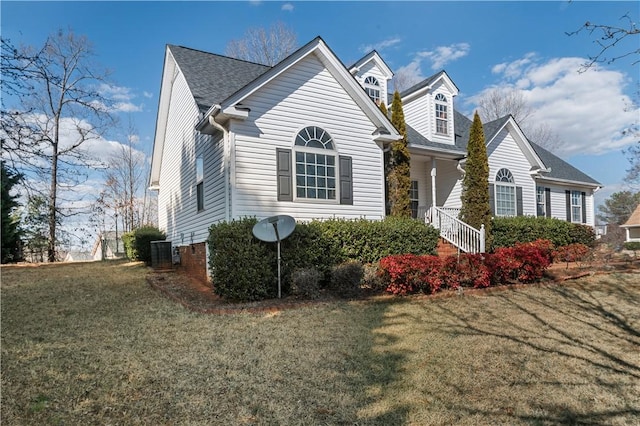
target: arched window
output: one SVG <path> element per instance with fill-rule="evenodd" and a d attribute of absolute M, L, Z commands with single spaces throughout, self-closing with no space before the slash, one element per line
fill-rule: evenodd
<path fill-rule="evenodd" d="M 444 135 L 448 135 L 448 109 L 447 98 L 443 94 L 439 93 L 435 97 L 435 105 L 436 127 L 436 133 Z"/>
<path fill-rule="evenodd" d="M 517 211 L 516 208 L 516 188 L 514 179 L 512 174 L 507 168 L 501 168 L 497 173 L 495 179 L 494 192 L 495 190 L 495 210 L 496 216 L 516 216 Z"/>
<path fill-rule="evenodd" d="M 367 76 L 364 81 L 364 86 L 365 90 L 369 96 L 376 104 L 380 105 L 380 85 L 378 81 L 375 77 L 371 76 Z"/>
<path fill-rule="evenodd" d="M 334 142 L 329 133 L 317 126 L 309 126 L 302 129 L 297 135 L 294 142 L 295 150 L 296 194 L 297 198 L 336 200 L 336 155 Z"/>

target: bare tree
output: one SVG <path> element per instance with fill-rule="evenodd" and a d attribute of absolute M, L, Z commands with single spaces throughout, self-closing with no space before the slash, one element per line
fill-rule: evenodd
<path fill-rule="evenodd" d="M 534 110 L 526 100 L 522 92 L 514 88 L 506 87 L 495 87 L 484 92 L 480 95 L 477 101 L 477 107 L 486 123 L 511 114 L 518 123 L 528 139 L 548 149 L 552 150 L 561 144 L 559 135 L 555 132 L 545 123 L 536 122 L 535 117 Z"/>
<path fill-rule="evenodd" d="M 98 197 L 94 206 L 98 226 L 109 216 L 113 216 L 116 220 L 120 220 L 120 229 L 125 233 L 144 225 L 155 224 L 156 220 L 151 211 L 153 207 L 154 198 L 150 196 L 146 187 L 146 179 L 148 175 L 148 164 L 146 155 L 134 147 L 137 139 L 137 132 L 131 121 L 125 138 L 127 142 L 120 145 L 119 149 L 107 159 L 107 166 L 104 171 L 105 182 L 104 187 Z"/>
<path fill-rule="evenodd" d="M 395 91 L 402 92 L 405 90 L 410 88 L 423 80 L 424 79 L 411 68 L 404 67 L 395 72 L 392 80 L 394 89 Z"/>
<path fill-rule="evenodd" d="M 628 13 L 627 13 L 620 18 L 621 26 L 592 23 L 588 21 L 575 31 L 565 32 L 569 36 L 573 36 L 582 33 L 587 33 L 591 36 L 596 36 L 594 42 L 598 47 L 597 52 L 593 55 L 589 55 L 589 60 L 582 65 L 581 72 L 585 71 L 596 64 L 600 63 L 609 64 L 626 57 L 632 57 L 632 65 L 640 64 L 640 49 L 637 38 L 640 34 L 640 29 Z M 625 42 L 631 40 L 629 47 L 622 47 Z"/>
<path fill-rule="evenodd" d="M 297 46 L 297 37 L 294 31 L 281 22 L 277 22 L 267 29 L 260 27 L 253 27 L 248 29 L 243 38 L 231 40 L 227 45 L 226 50 L 227 55 L 235 58 L 272 66 L 276 64 L 288 56 L 296 50 Z"/>
<path fill-rule="evenodd" d="M 45 195 L 47 199 L 48 244 L 46 257 L 52 262 L 56 260 L 56 231 L 62 212 L 58 193 L 62 189 L 70 189 L 87 179 L 87 168 L 92 161 L 82 146 L 88 142 L 100 140 L 104 132 L 114 124 L 107 99 L 98 92 L 99 85 L 106 83 L 107 73 L 92 62 L 94 54 L 89 40 L 72 32 L 60 31 L 53 35 L 49 36 L 41 49 L 29 47 L 14 48 L 8 41 L 2 43 L 2 65 L 13 72 L 4 76 L 1 88 L 11 90 L 13 103 L 12 108 L 2 109 L 2 123 L 3 157 L 8 157 L 17 168 L 38 185 L 33 185 L 32 189 Z"/>

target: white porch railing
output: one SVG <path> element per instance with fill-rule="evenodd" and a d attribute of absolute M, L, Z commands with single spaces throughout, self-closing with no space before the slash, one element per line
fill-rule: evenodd
<path fill-rule="evenodd" d="M 433 226 L 440 231 L 440 236 L 462 251 L 469 253 L 485 253 L 485 230 L 483 224 L 480 230 L 474 228 L 457 218 L 459 213 L 459 209 L 432 207 L 424 212 L 425 221 Z"/>

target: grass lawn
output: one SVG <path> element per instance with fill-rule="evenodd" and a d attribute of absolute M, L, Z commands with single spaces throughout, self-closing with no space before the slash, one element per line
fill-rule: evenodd
<path fill-rule="evenodd" d="M 3 424 L 259 424 L 432 425 L 469 424 L 637 424 L 640 420 L 640 275 L 631 273 L 589 277 L 559 285 L 538 286 L 442 298 L 421 297 L 325 303 L 277 312 L 212 315 L 193 313 L 151 289 L 145 281 L 146 269 L 138 264 L 116 263 L 85 263 L 30 267 L 3 267 L 1 294 L 1 418 Z"/>

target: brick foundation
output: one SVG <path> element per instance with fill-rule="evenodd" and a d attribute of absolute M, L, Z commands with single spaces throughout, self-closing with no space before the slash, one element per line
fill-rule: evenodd
<path fill-rule="evenodd" d="M 206 243 L 202 241 L 202 243 L 191 244 L 187 246 L 179 246 L 180 260 L 180 269 L 185 272 L 190 276 L 204 283 L 208 283 L 207 270 Z"/>
<path fill-rule="evenodd" d="M 447 241 L 442 238 L 440 238 L 438 242 L 437 248 L 436 250 L 439 257 L 447 257 L 453 255 L 457 255 L 458 251 L 456 247 Z"/>

